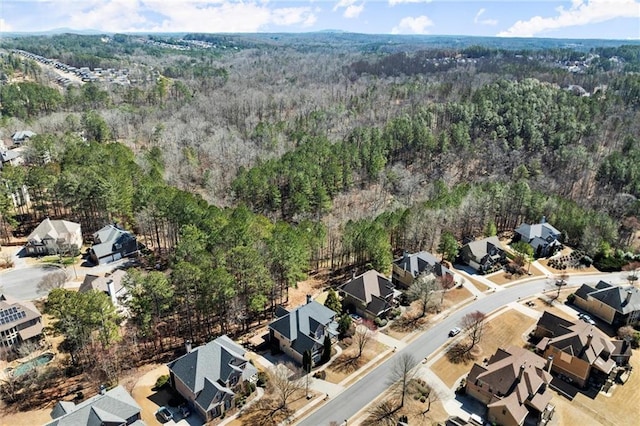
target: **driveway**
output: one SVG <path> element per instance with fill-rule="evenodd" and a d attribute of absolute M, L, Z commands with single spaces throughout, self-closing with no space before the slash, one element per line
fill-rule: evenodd
<path fill-rule="evenodd" d="M 38 286 L 42 279 L 49 274 L 60 270 L 59 267 L 52 265 L 35 265 L 33 266 L 26 266 L 20 269 L 15 269 L 6 271 L 0 273 L 0 292 L 8 295 L 20 300 L 27 301 L 37 299 L 46 296 L 49 290 L 39 290 Z"/>
<path fill-rule="evenodd" d="M 489 313 L 511 302 L 548 290 L 547 278 L 530 279 L 523 283 L 488 295 L 448 315 L 443 315 L 441 320 L 387 360 L 349 387 L 342 393 L 331 399 L 321 407 L 303 420 L 298 424 L 312 426 L 328 425 L 334 422 L 339 424 L 351 418 L 386 391 L 388 375 L 397 359 L 402 354 L 410 354 L 417 363 L 434 352 L 448 341 L 447 331 L 460 323 L 462 317 L 471 312 L 478 310 Z M 596 282 L 601 279 L 618 281 L 618 273 L 611 274 L 602 273 L 570 277 L 567 281 L 570 286 L 577 286 L 586 282 Z"/>

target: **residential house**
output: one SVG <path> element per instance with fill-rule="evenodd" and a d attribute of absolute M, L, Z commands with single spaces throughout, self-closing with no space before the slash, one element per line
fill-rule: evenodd
<path fill-rule="evenodd" d="M 25 142 L 36 135 L 35 133 L 29 130 L 21 130 L 23 131 L 18 131 L 12 134 L 11 138 L 14 145 L 19 145 Z"/>
<path fill-rule="evenodd" d="M 506 253 L 497 237 L 494 236 L 467 243 L 461 248 L 459 256 L 463 262 L 480 272 L 484 273 L 490 270 L 495 266 L 500 264 L 506 260 Z"/>
<path fill-rule="evenodd" d="M 97 395 L 78 404 L 71 401 L 59 401 L 54 407 L 51 413 L 51 417 L 53 420 L 44 426 L 92 426 L 96 425 L 109 426 L 113 425 L 122 426 L 126 425 L 143 426 L 146 424 L 141 420 L 141 408 L 127 391 L 122 386 L 118 386 L 108 391 L 104 391 Z"/>
<path fill-rule="evenodd" d="M 0 347 L 4 347 L 15 348 L 24 342 L 37 341 L 41 340 L 43 327 L 41 312 L 30 302 L 20 301 L 4 294 L 0 294 Z"/>
<path fill-rule="evenodd" d="M 222 415 L 233 407 L 235 392 L 244 384 L 255 380 L 258 371 L 246 358 L 244 349 L 225 335 L 223 335 L 204 345 L 191 350 L 191 345 L 187 343 L 187 353 L 168 364 L 170 375 L 170 383 L 173 388 L 188 401 L 189 405 L 207 422 Z"/>
<path fill-rule="evenodd" d="M 278 307 L 276 314 L 277 318 L 269 325 L 270 341 L 281 350 L 297 362 L 302 364 L 303 355 L 305 351 L 310 350 L 314 364 L 320 360 L 324 346 L 325 335 L 333 340 L 337 339 L 338 333 L 335 318 L 337 313 L 307 296 L 307 303 L 289 312 L 285 308 Z"/>
<path fill-rule="evenodd" d="M 545 423 L 553 416 L 554 408 L 550 403 L 552 396 L 549 387 L 552 377 L 550 371 L 552 360 L 543 358 L 525 349 L 509 345 L 506 349 L 499 348 L 495 354 L 491 356 L 486 365 L 474 364 L 466 380 L 466 394 L 487 405 L 487 419 L 489 423 L 505 426 L 523 425 L 527 416 L 536 420 L 536 424 Z"/>
<path fill-rule="evenodd" d="M 110 298 L 114 306 L 120 311 L 124 311 L 123 301 L 127 298 L 128 294 L 126 287 L 123 286 L 123 280 L 127 273 L 126 271 L 119 269 L 109 273 L 108 273 L 103 277 L 95 275 L 87 274 L 79 289 L 79 292 L 86 292 L 95 290 L 106 293 Z"/>
<path fill-rule="evenodd" d="M 40 223 L 28 237 L 25 249 L 27 255 L 51 255 L 55 254 L 79 252 L 83 242 L 81 227 L 79 223 L 72 222 L 64 220 L 51 220 L 47 218 Z"/>
<path fill-rule="evenodd" d="M 138 251 L 138 247 L 136 238 L 131 232 L 121 229 L 113 223 L 104 227 L 93 234 L 94 243 L 89 250 L 89 257 L 94 264 L 104 264 L 115 261 L 133 254 Z"/>
<path fill-rule="evenodd" d="M 572 382 L 581 387 L 586 386 L 590 377 L 595 374 L 605 377 L 612 373 L 617 364 L 624 365 L 628 361 L 612 341 L 596 327 L 584 321 L 572 322 L 546 311 L 539 320 L 533 335 L 541 339 L 536 346 L 536 351 L 545 357 L 553 357 L 552 371 L 565 376 Z M 611 356 L 616 355 L 617 360 Z"/>
<path fill-rule="evenodd" d="M 533 249 L 536 257 L 546 257 L 552 255 L 563 246 L 560 242 L 561 234 L 557 229 L 547 222 L 545 217 L 543 216 L 540 223 L 534 224 L 522 223 L 515 231 L 514 241 L 522 241 L 530 245 Z"/>
<path fill-rule="evenodd" d="M 640 324 L 640 289 L 633 286 L 625 286 L 613 285 L 603 281 L 599 281 L 594 287 L 584 284 L 574 293 L 575 297 L 573 303 L 578 307 L 592 314 L 607 323 L 615 326 L 632 325 Z"/>
<path fill-rule="evenodd" d="M 14 166 L 21 164 L 23 159 L 22 160 L 21 152 L 17 150 L 5 150 L 3 145 L 0 149 L 0 171 L 6 163 L 7 164 Z"/>
<path fill-rule="evenodd" d="M 439 262 L 434 255 L 426 251 L 410 254 L 405 251 L 402 257 L 394 261 L 392 267 L 392 282 L 396 287 L 408 288 L 419 275 L 424 274 L 430 274 L 437 278 L 453 283 L 454 279 L 453 272 Z"/>
<path fill-rule="evenodd" d="M 343 306 L 350 312 L 372 320 L 377 317 L 383 317 L 393 307 L 394 291 L 393 285 L 389 279 L 375 270 L 370 270 L 352 279 L 340 287 L 340 292 L 343 297 Z"/>

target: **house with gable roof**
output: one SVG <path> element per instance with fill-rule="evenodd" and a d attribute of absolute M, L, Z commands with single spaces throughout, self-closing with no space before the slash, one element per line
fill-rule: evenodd
<path fill-rule="evenodd" d="M 254 381 L 257 373 L 256 369 L 245 357 L 246 352 L 243 348 L 228 337 L 223 335 L 204 345 L 191 350 L 190 344 L 187 344 L 187 353 L 168 364 L 170 375 L 170 383 L 173 388 L 188 401 L 189 405 L 207 422 L 220 416 L 233 407 L 235 393 L 244 383 Z"/>
<path fill-rule="evenodd" d="M 572 322 L 545 311 L 539 320 L 534 331 L 534 336 L 542 339 L 536 344 L 536 351 L 545 357 L 553 357 L 552 371 L 565 376 L 571 381 L 582 387 L 586 386 L 592 374 L 598 374 L 605 377 L 611 374 L 616 366 L 627 364 L 631 354 L 630 346 L 625 341 L 612 341 L 596 327 L 584 321 Z"/>
<path fill-rule="evenodd" d="M 514 241 L 522 241 L 530 245 L 533 249 L 536 257 L 546 257 L 552 255 L 563 246 L 560 242 L 561 234 L 557 229 L 547 222 L 545 217 L 543 216 L 539 224 L 530 224 L 524 223 L 515 229 L 515 236 Z"/>
<path fill-rule="evenodd" d="M 592 314 L 607 323 L 615 326 L 632 325 L 640 324 L 640 289 L 633 286 L 625 286 L 613 285 L 604 281 L 600 281 L 593 287 L 584 283 L 574 294 L 575 296 L 573 303 L 578 307 Z"/>
<path fill-rule="evenodd" d="M 78 291 L 82 293 L 94 290 L 106 293 L 110 298 L 113 304 L 120 312 L 125 311 L 125 307 L 122 302 L 128 298 L 127 288 L 123 284 L 123 280 L 126 276 L 127 272 L 121 269 L 117 269 L 111 273 L 107 273 L 104 277 L 90 274 L 86 275 Z"/>
<path fill-rule="evenodd" d="M 25 142 L 36 135 L 37 134 L 29 130 L 20 130 L 22 131 L 17 131 L 11 136 L 13 144 L 18 145 L 19 145 Z"/>
<path fill-rule="evenodd" d="M 83 242 L 81 227 L 79 223 L 72 222 L 64 220 L 53 220 L 46 218 L 38 225 L 28 237 L 25 249 L 27 255 L 50 255 L 79 250 Z"/>
<path fill-rule="evenodd" d="M 416 278 L 422 274 L 432 274 L 434 277 L 453 282 L 454 278 L 452 271 L 440 263 L 433 254 L 423 251 L 411 254 L 404 250 L 402 257 L 394 261 L 392 267 L 392 283 L 398 287 L 407 288 L 411 286 Z"/>
<path fill-rule="evenodd" d="M 506 426 L 516 426 L 523 425 L 527 417 L 534 418 L 537 422 L 546 421 L 552 417 L 555 408 L 550 404 L 553 395 L 548 388 L 552 378 L 550 371 L 552 360 L 543 358 L 525 349 L 509 345 L 506 349 L 499 348 L 495 354 L 491 356 L 486 365 L 474 364 L 466 380 L 465 388 L 468 395 L 481 402 L 487 406 L 487 420 L 491 423 Z"/>
<path fill-rule="evenodd" d="M 496 265 L 498 265 L 506 260 L 506 253 L 496 235 L 479 240 L 470 242 L 461 247 L 459 255 L 462 261 L 473 268 L 482 273 L 486 272 Z"/>
<path fill-rule="evenodd" d="M 131 255 L 138 251 L 138 247 L 136 238 L 132 233 L 121 228 L 113 224 L 109 224 L 99 230 L 93 234 L 94 243 L 89 250 L 89 257 L 94 264 L 104 264 L 112 262 Z"/>
<path fill-rule="evenodd" d="M 343 298 L 343 306 L 350 312 L 372 320 L 377 317 L 383 317 L 393 307 L 394 291 L 393 285 L 389 279 L 375 270 L 370 270 L 360 275 L 355 277 L 341 286 L 339 290 Z"/>
<path fill-rule="evenodd" d="M 43 326 L 42 319 L 42 315 L 32 302 L 24 301 L 20 301 L 4 294 L 0 294 L 0 347 L 5 347 L 14 348 L 25 342 L 39 340 L 42 336 Z"/>
<path fill-rule="evenodd" d="M 269 324 L 269 338 L 273 345 L 277 347 L 300 364 L 302 364 L 303 355 L 305 351 L 309 350 L 314 364 L 318 363 L 321 357 L 324 346 L 325 336 L 329 336 L 333 342 L 338 338 L 338 326 L 335 320 L 337 313 L 314 300 L 308 295 L 306 304 L 291 311 L 279 307 L 276 312 L 277 318 Z"/>
<path fill-rule="evenodd" d="M 146 425 L 141 419 L 141 409 L 131 395 L 122 386 L 118 386 L 108 391 L 104 391 L 97 395 L 78 404 L 70 401 L 59 401 L 54 407 L 51 413 L 52 421 L 44 426 L 81 426 L 112 425 L 125 426 L 123 425 L 142 426 Z"/>

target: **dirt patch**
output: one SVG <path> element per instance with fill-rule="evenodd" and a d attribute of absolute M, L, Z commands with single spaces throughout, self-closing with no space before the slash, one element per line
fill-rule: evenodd
<path fill-rule="evenodd" d="M 357 347 L 353 343 L 349 348 L 345 349 L 342 355 L 336 359 L 325 369 L 326 375 L 325 380 L 331 383 L 337 384 L 341 382 L 349 376 L 357 371 L 381 353 L 389 348 L 385 345 L 376 341 L 372 341 L 368 343 L 360 357 L 356 359 Z"/>
<path fill-rule="evenodd" d="M 450 290 L 445 293 L 444 300 L 442 307 L 443 310 L 451 307 L 456 305 L 469 298 L 472 297 L 472 293 L 464 287 L 456 287 Z"/>
<path fill-rule="evenodd" d="M 51 411 L 51 408 L 21 412 L 6 406 L 0 402 L 0 424 L 4 425 L 21 426 L 31 426 L 35 424 L 45 424 L 52 420 L 50 415 Z"/>
<path fill-rule="evenodd" d="M 312 277 L 306 280 L 298 282 L 296 287 L 288 290 L 289 298 L 287 306 L 294 307 L 300 306 L 306 303 L 306 296 L 311 294 L 314 299 L 321 295 L 327 282 L 316 277 Z"/>
<path fill-rule="evenodd" d="M 481 361 L 483 357 L 490 357 L 500 347 L 505 347 L 511 345 L 522 347 L 525 343 L 523 336 L 534 325 L 536 321 L 530 317 L 514 310 L 509 310 L 488 321 L 485 325 L 484 333 L 479 346 L 480 350 L 475 361 L 468 361 L 455 364 L 450 361 L 446 356 L 443 356 L 433 364 L 431 368 L 446 385 L 452 388 L 460 377 L 469 372 L 474 362 Z"/>

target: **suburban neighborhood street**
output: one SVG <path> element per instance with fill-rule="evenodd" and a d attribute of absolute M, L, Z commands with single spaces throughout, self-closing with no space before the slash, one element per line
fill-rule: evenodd
<path fill-rule="evenodd" d="M 479 310 L 488 314 L 512 302 L 532 296 L 543 291 L 552 289 L 549 278 L 545 277 L 530 280 L 507 288 L 503 288 L 478 299 L 445 317 L 406 346 L 352 385 L 336 396 L 310 415 L 302 420 L 297 424 L 312 426 L 328 425 L 332 422 L 343 424 L 383 393 L 389 386 L 388 377 L 394 362 L 402 354 L 406 353 L 412 355 L 417 363 L 429 356 L 448 341 L 448 331 L 459 324 L 462 317 L 471 312 Z M 583 283 L 596 282 L 601 279 L 617 282 L 621 280 L 620 272 L 616 273 L 603 273 L 571 276 L 567 281 L 568 286 L 578 286 Z"/>

